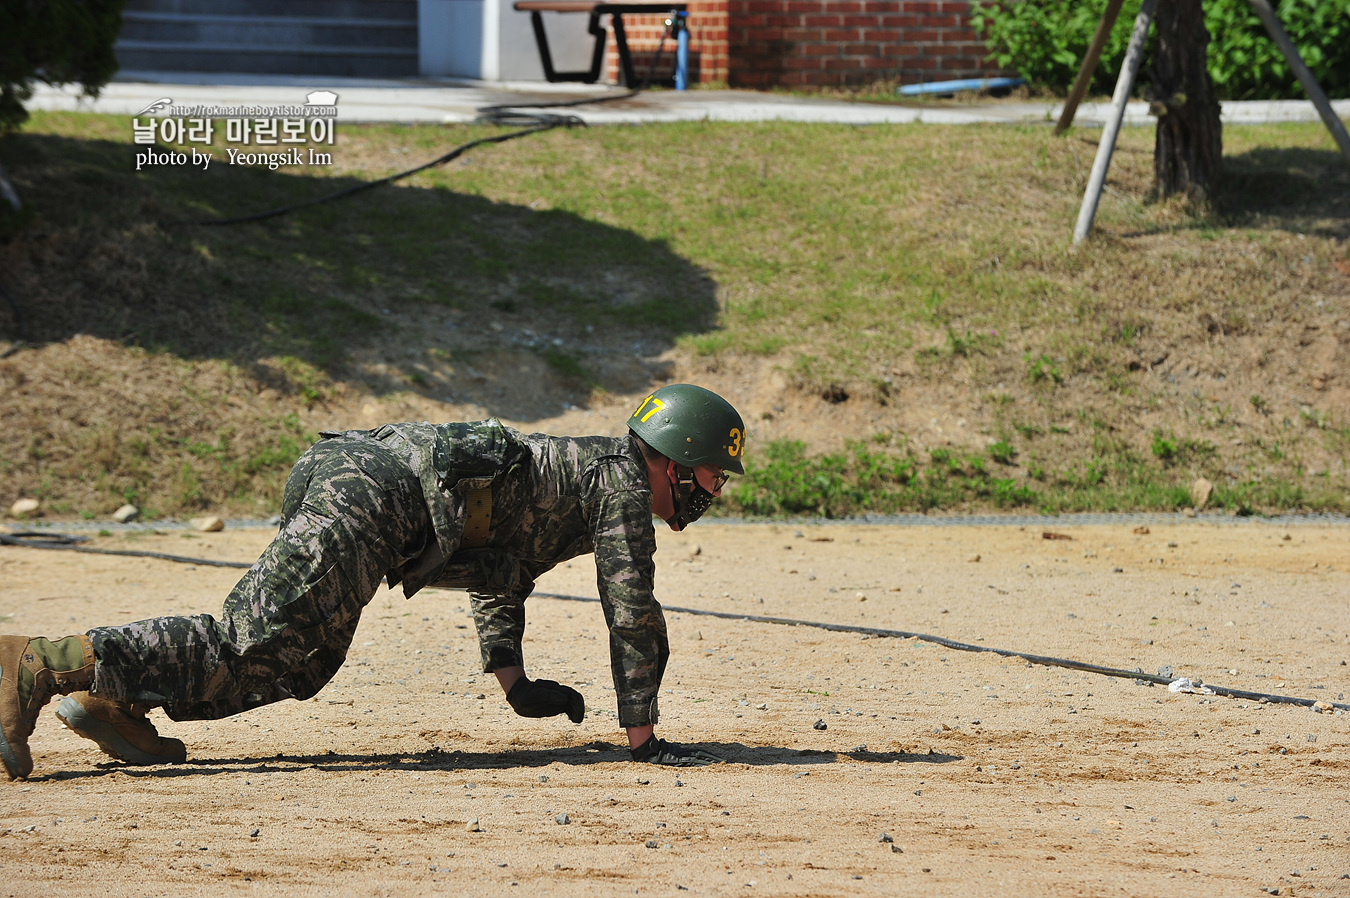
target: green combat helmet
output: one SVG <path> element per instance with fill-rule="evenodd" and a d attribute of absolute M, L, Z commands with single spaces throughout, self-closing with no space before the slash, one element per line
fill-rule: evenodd
<path fill-rule="evenodd" d="M 697 465 L 710 464 L 734 474 L 745 474 L 742 461 L 745 445 L 745 427 L 740 414 L 722 397 L 702 387 L 688 384 L 674 384 L 659 389 L 644 399 L 629 419 L 629 429 L 659 453 L 675 462 L 678 469 L 677 490 L 673 489 L 676 513 L 668 522 L 677 531 L 700 517 L 715 497 L 698 483 L 693 471 Z"/>

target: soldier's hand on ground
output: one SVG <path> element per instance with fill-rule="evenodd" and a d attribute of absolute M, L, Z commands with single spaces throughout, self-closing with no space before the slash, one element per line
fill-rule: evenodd
<path fill-rule="evenodd" d="M 540 718 L 564 714 L 575 724 L 579 724 L 584 720 L 585 704 L 583 696 L 576 690 L 552 680 L 530 680 L 522 675 L 512 687 L 505 698 L 517 714 L 524 717 Z"/>
<path fill-rule="evenodd" d="M 630 751 L 634 761 L 652 763 L 677 767 L 707 766 L 713 764 L 724 763 L 724 759 L 705 751 L 691 748 L 659 739 L 654 735 L 646 742 Z"/>

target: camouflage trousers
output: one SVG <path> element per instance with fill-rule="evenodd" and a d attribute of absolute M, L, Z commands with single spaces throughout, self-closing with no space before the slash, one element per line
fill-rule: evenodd
<path fill-rule="evenodd" d="M 165 617 L 89 631 L 97 661 L 93 693 L 115 700 L 160 705 L 173 720 L 217 719 L 287 698 L 305 700 L 317 694 L 344 662 L 361 613 L 387 572 L 416 556 L 433 536 L 418 477 L 389 447 L 377 441 L 340 437 L 323 440 L 304 454 L 291 471 L 284 492 L 281 531 L 227 597 L 219 619 L 207 614 Z"/>

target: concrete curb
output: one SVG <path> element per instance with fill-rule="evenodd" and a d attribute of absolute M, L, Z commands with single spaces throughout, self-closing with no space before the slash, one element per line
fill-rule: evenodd
<path fill-rule="evenodd" d="M 618 96 L 623 90 L 601 85 L 502 84 L 464 81 L 394 80 L 125 72 L 102 90 L 98 98 L 81 98 L 78 86 L 37 86 L 27 108 L 48 111 L 81 111 L 132 117 L 156 100 L 168 97 L 177 105 L 283 105 L 303 103 L 306 92 L 324 88 L 339 93 L 339 122 L 462 123 L 474 121 L 480 106 L 506 103 L 530 109 L 530 103 Z M 973 103 L 912 102 L 905 105 L 839 101 L 737 90 L 698 90 L 683 92 L 660 90 L 596 106 L 568 109 L 589 124 L 625 124 L 692 121 L 743 122 L 784 121 L 861 125 L 876 124 L 965 124 L 988 123 L 1051 124 L 1060 116 L 1061 102 Z M 1311 102 L 1304 100 L 1223 102 L 1223 121 L 1228 124 L 1246 124 L 1320 121 Z M 1080 127 L 1101 127 L 1110 111 L 1109 103 L 1081 104 L 1075 120 Z M 1129 126 L 1149 126 L 1154 120 L 1142 101 L 1128 105 L 1124 123 Z M 1350 100 L 1336 100 L 1331 103 L 1340 118 L 1350 120 Z"/>
<path fill-rule="evenodd" d="M 1062 515 L 932 514 L 869 515 L 836 519 L 801 517 L 779 519 L 704 517 L 700 521 L 715 525 L 746 526 L 766 525 L 789 526 L 1006 526 L 1060 528 L 1106 525 L 1158 525 L 1201 524 L 1229 526 L 1260 525 L 1283 527 L 1308 525 L 1343 526 L 1350 524 L 1350 515 L 1331 513 L 1290 514 L 1271 516 L 1240 516 L 1223 512 L 1202 512 L 1194 514 L 1159 512 L 1091 512 Z M 128 532 L 181 531 L 193 529 L 187 521 L 166 519 L 122 524 L 109 521 L 60 521 L 6 522 L 10 532 L 87 533 L 93 531 Z M 267 519 L 228 519 L 225 530 L 277 529 L 281 519 L 275 517 Z"/>

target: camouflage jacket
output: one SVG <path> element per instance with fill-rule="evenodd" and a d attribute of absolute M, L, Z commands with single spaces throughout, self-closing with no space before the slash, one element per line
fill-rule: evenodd
<path fill-rule="evenodd" d="M 523 663 L 524 604 L 538 577 L 562 561 L 587 553 L 594 553 L 601 601 L 610 636 L 611 669 L 618 698 L 620 726 L 655 724 L 658 715 L 656 698 L 669 653 L 664 616 L 653 594 L 655 535 L 646 465 L 632 437 L 557 437 L 541 434 L 524 435 L 491 419 L 472 423 L 386 425 L 368 434 L 397 448 L 420 478 L 434 530 L 421 554 L 389 573 L 391 586 L 401 580 L 409 597 L 425 585 L 468 589 L 486 671 Z M 467 491 L 489 485 L 492 491 L 491 523 L 485 547 L 461 549 Z"/>

